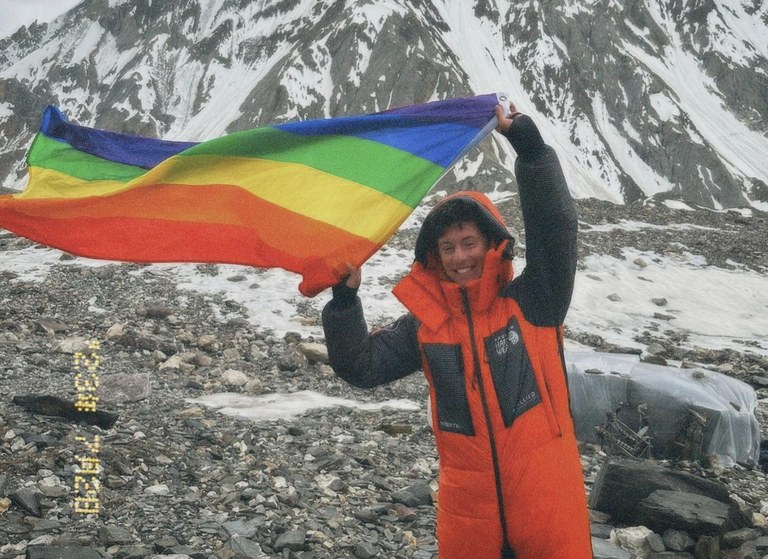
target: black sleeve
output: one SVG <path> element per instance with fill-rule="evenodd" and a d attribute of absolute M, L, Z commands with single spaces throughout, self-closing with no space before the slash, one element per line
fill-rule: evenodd
<path fill-rule="evenodd" d="M 322 317 L 330 364 L 337 375 L 354 386 L 361 388 L 369 388 L 388 383 L 406 376 L 421 368 L 421 359 L 416 336 L 418 323 L 412 315 L 406 314 L 391 324 L 369 334 L 359 297 L 355 297 L 353 304 L 340 304 L 334 298 L 323 308 Z"/>
<path fill-rule="evenodd" d="M 515 166 L 526 236 L 526 266 L 524 272 L 505 289 L 504 295 L 514 297 L 518 302 L 527 320 L 538 326 L 558 326 L 563 323 L 572 297 L 577 259 L 576 235 L 578 226 L 576 209 L 570 194 L 557 156 L 553 149 L 545 144 L 536 126 L 528 116 L 522 115 L 514 119 L 507 135 L 518 154 Z"/>

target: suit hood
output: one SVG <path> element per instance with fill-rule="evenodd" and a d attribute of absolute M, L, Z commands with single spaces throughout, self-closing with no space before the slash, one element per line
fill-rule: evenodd
<path fill-rule="evenodd" d="M 506 245 L 507 256 L 511 261 L 514 239 L 508 229 L 498 209 L 485 194 L 474 191 L 461 191 L 447 197 L 436 204 L 425 219 L 416 241 L 415 250 L 415 260 L 428 268 L 433 268 L 434 250 L 441 211 L 445 205 L 461 206 L 463 211 L 468 215 L 468 219 L 476 222 L 479 228 L 488 238 L 492 246 L 499 246 L 505 240 L 509 241 Z"/>

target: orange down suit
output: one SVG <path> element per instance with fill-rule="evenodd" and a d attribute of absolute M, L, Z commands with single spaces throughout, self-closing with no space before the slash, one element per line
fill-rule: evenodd
<path fill-rule="evenodd" d="M 591 559 L 592 555 L 584 485 L 570 408 L 563 354 L 562 323 L 571 297 L 575 267 L 576 216 L 556 155 L 542 140 L 529 117 L 516 117 L 508 136 L 518 153 L 516 170 L 526 231 L 526 271 L 513 279 L 510 236 L 496 207 L 482 193 L 462 192 L 452 196 L 478 208 L 478 219 L 492 238 L 480 278 L 463 287 L 445 280 L 435 254 L 424 244 L 431 217 L 425 221 L 416 244 L 416 262 L 393 292 L 410 312 L 387 327 L 368 334 L 359 299 L 336 297 L 324 308 L 323 317 L 331 364 L 339 376 L 360 387 L 377 386 L 422 368 L 429 383 L 433 427 L 440 461 L 437 520 L 439 559 Z"/>

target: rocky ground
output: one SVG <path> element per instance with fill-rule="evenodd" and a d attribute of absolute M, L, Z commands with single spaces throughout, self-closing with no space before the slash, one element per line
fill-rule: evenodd
<path fill-rule="evenodd" d="M 400 397 L 423 403 L 428 393 L 420 375 L 371 391 L 355 390 L 335 378 L 316 347 L 321 341 L 296 332 L 281 337 L 258 328 L 236 301 L 178 290 L 165 276 L 135 265 L 79 266 L 55 266 L 42 284 L 17 280 L 9 271 L 0 275 L 0 559 L 55 556 L 136 558 L 158 556 L 186 558 L 436 558 L 434 531 L 437 458 L 425 410 L 369 412 L 342 407 L 307 413 L 297 419 L 255 423 L 233 418 L 185 400 L 214 392 L 279 393 L 309 390 L 373 403 Z M 617 254 L 625 245 L 662 253 L 686 249 L 722 267 L 742 267 L 768 274 L 768 217 L 758 214 L 673 211 L 660 205 L 621 207 L 595 201 L 579 202 L 582 227 L 580 252 Z M 121 402 L 118 387 L 101 393 L 100 408 L 119 415 L 113 427 L 105 429 L 59 417 L 33 413 L 11 401 L 15 395 L 47 394 L 75 400 L 74 351 L 87 351 L 86 340 L 98 340 L 101 378 L 131 374 L 141 399 Z M 763 544 L 768 531 L 768 485 L 762 468 L 742 465 L 728 470 L 713 464 L 667 463 L 663 465 L 724 483 L 749 520 L 751 533 L 719 542 L 719 557 L 768 557 Z M 684 347 L 673 334 L 659 333 L 650 341 L 662 345 L 659 357 L 717 368 L 755 385 L 762 400 L 758 412 L 763 437 L 768 439 L 768 389 L 758 382 L 768 376 L 768 360 L 746 347 L 743 352 Z M 632 542 L 630 535 L 621 539 L 625 548 L 600 549 L 601 557 L 692 557 L 717 559 L 718 551 L 695 545 L 673 530 Z M 79 436 L 91 440 L 99 435 L 99 515 L 84 515 L 74 511 L 74 478 L 84 452 Z M 708 229 L 594 232 L 592 226 L 626 221 L 694 223 Z M 607 454 L 597 445 L 582 445 L 582 458 L 587 487 L 590 491 Z M 592 511 L 596 537 L 607 538 L 612 528 L 627 528 L 599 511 Z M 569 337 L 604 351 L 615 349 L 593 333 L 568 331 Z M 27 241 L 0 233 L 0 251 L 29 245 Z M 414 234 L 404 231 L 391 243 L 407 247 Z M 317 321 L 317 312 L 307 305 L 305 321 Z M 503 208 L 519 231 L 511 205 Z"/>

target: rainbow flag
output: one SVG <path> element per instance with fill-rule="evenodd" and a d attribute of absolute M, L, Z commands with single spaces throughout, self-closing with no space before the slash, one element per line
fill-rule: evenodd
<path fill-rule="evenodd" d="M 347 261 L 359 267 L 387 241 L 449 167 L 495 128 L 496 93 L 403 107 L 369 115 L 288 123 L 243 131 L 200 143 L 163 141 L 94 129 L 69 123 L 56 107 L 46 108 L 41 127 L 27 155 L 30 183 L 20 194 L 0 196 L 0 225 L 14 233 L 73 254 L 92 258 L 136 262 L 198 262 L 239 264 L 260 267 L 279 267 L 303 275 L 299 290 L 310 297 L 341 280 Z"/>

